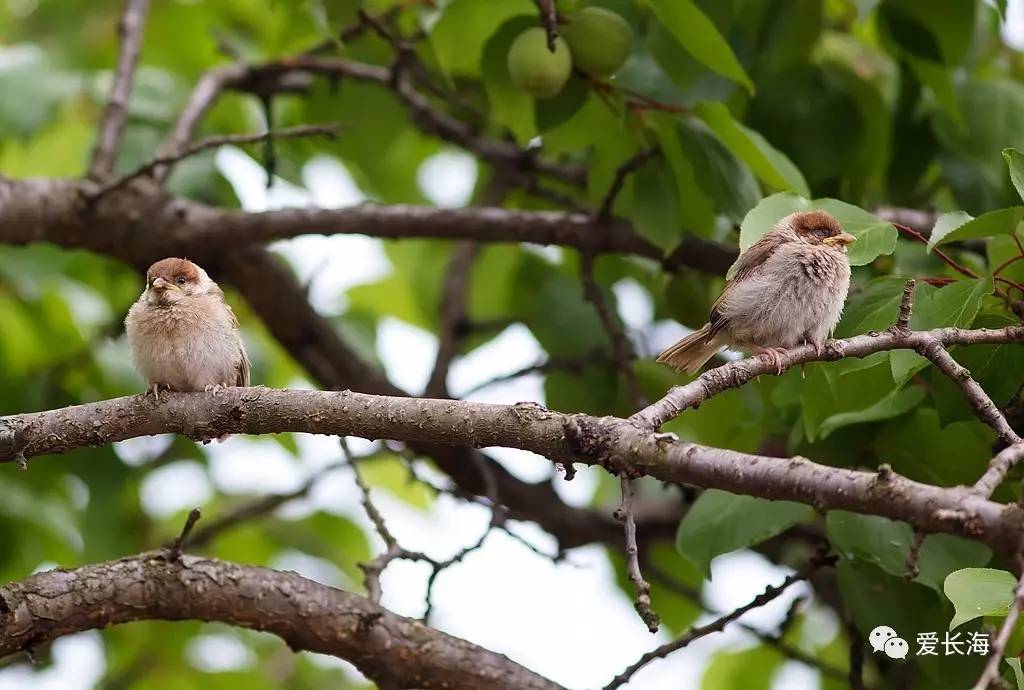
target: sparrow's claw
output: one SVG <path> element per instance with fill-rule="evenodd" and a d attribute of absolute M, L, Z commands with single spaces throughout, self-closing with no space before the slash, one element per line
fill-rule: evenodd
<path fill-rule="evenodd" d="M 764 348 L 760 354 L 767 358 L 768 362 L 774 365 L 777 375 L 782 375 L 784 366 L 783 368 L 782 356 L 786 351 L 780 348 Z"/>
<path fill-rule="evenodd" d="M 206 393 L 212 393 L 213 397 L 217 397 L 224 388 L 224 386 L 220 384 L 216 384 L 212 385 L 207 385 L 204 389 Z"/>
<path fill-rule="evenodd" d="M 143 395 L 145 399 L 145 397 L 151 394 L 156 402 L 159 402 L 159 392 L 162 384 L 156 383 L 150 383 Z"/>
<path fill-rule="evenodd" d="M 812 344 L 814 348 L 816 357 L 821 358 L 823 354 L 825 349 L 823 341 L 813 341 Z"/>

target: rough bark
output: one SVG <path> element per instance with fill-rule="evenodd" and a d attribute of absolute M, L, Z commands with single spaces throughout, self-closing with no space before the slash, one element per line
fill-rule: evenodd
<path fill-rule="evenodd" d="M 966 487 L 938 487 L 911 481 L 883 467 L 877 473 L 824 466 L 800 457 L 780 459 L 693 444 L 648 431 L 620 418 L 556 413 L 535 404 L 499 405 L 460 401 L 379 396 L 350 392 L 283 390 L 258 387 L 228 389 L 216 396 L 199 393 L 168 394 L 160 403 L 138 395 L 54 410 L 0 418 L 0 458 L 29 458 L 146 435 L 173 432 L 207 440 L 228 433 L 267 434 L 281 432 L 302 432 L 474 447 L 502 446 L 532 451 L 557 462 L 577 462 L 602 466 L 612 472 L 632 477 L 650 476 L 667 482 L 717 488 L 771 499 L 799 501 L 823 510 L 842 509 L 900 520 L 923 532 L 949 532 L 984 541 L 1000 551 L 1013 552 L 1018 547 L 1024 525 L 1024 509 L 994 502 Z"/>
<path fill-rule="evenodd" d="M 562 687 L 497 654 L 408 618 L 390 612 L 362 597 L 309 580 L 297 574 L 184 555 L 172 560 L 166 552 L 154 552 L 83 567 L 42 572 L 0 588 L 0 658 L 69 634 L 140 620 L 198 620 L 219 622 L 278 635 L 294 650 L 307 650 L 346 659 L 383 687 L 464 690 L 487 688 L 514 690 L 557 690 Z"/>

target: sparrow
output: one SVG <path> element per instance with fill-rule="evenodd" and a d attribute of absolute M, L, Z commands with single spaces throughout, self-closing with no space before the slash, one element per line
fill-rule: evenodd
<path fill-rule="evenodd" d="M 662 352 L 657 361 L 669 365 L 679 372 L 695 373 L 723 346 L 737 347 L 766 357 L 782 373 L 781 355 L 786 349 L 810 342 L 820 356 L 826 337 L 830 336 L 840 318 L 849 287 L 850 269 L 846 248 L 857 239 L 846 232 L 838 221 L 826 211 L 815 210 L 790 214 L 779 221 L 764 235 L 740 255 L 733 267 L 731 276 L 712 307 L 708 323 Z"/>
<path fill-rule="evenodd" d="M 201 267 L 183 258 L 166 258 L 153 264 L 147 271 L 145 289 L 130 309 L 124 322 L 136 369 L 147 381 L 148 389 L 158 401 L 160 390 L 218 392 L 221 388 L 231 386 L 248 386 L 250 381 L 250 363 L 240 336 L 238 322 L 219 287 Z"/>

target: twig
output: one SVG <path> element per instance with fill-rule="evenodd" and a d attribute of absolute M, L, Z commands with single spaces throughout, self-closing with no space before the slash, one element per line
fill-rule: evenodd
<path fill-rule="evenodd" d="M 865 690 L 863 677 L 864 657 L 864 640 L 858 628 L 850 622 L 847 626 L 849 638 L 849 669 L 848 678 L 851 690 Z"/>
<path fill-rule="evenodd" d="M 157 157 L 174 157 L 187 147 L 193 132 L 204 115 L 224 89 L 246 76 L 249 69 L 243 64 L 237 63 L 211 69 L 204 73 L 197 82 L 186 105 L 179 114 L 166 137 L 157 150 Z M 159 182 L 163 182 L 168 172 L 167 168 L 154 169 L 154 178 Z"/>
<path fill-rule="evenodd" d="M 367 590 L 367 596 L 375 604 L 379 603 L 382 595 L 380 579 L 384 571 L 393 560 L 401 559 L 432 562 L 430 558 L 423 554 L 406 550 L 401 546 L 387 527 L 382 515 L 371 499 L 370 490 L 361 477 L 355 460 L 344 437 L 339 437 L 339 442 L 346 460 L 353 470 L 354 480 L 361 492 L 361 503 L 375 530 L 385 544 L 386 550 L 368 563 L 364 563 L 359 566 L 364 571 L 364 584 Z"/>
<path fill-rule="evenodd" d="M 631 665 L 605 686 L 604 690 L 614 690 L 626 684 L 635 673 L 655 659 L 663 658 L 701 638 L 715 632 L 720 632 L 730 623 L 752 610 L 767 604 L 783 594 L 788 587 L 807 578 L 808 573 L 795 573 L 786 577 L 780 585 L 769 587 L 747 604 L 703 626 L 698 626 L 672 641 L 662 645 L 653 650 L 642 655 L 638 661 Z M 834 558 L 812 562 L 811 569 L 833 562 Z"/>
<path fill-rule="evenodd" d="M 592 303 L 611 342 L 613 357 L 617 367 L 624 378 L 627 391 L 632 403 L 642 408 L 647 402 L 640 390 L 633 366 L 635 355 L 633 348 L 624 330 L 605 299 L 594 275 L 593 256 L 587 252 L 580 252 L 580 277 L 585 298 Z"/>
<path fill-rule="evenodd" d="M 914 279 L 908 279 L 905 285 L 895 327 L 901 332 L 909 331 L 909 326 L 912 315 L 913 301 L 916 282 Z"/>
<path fill-rule="evenodd" d="M 195 506 L 189 513 L 182 529 L 178 536 L 167 551 L 166 560 L 173 562 L 179 560 L 183 543 L 187 540 L 193 528 L 201 517 L 201 509 Z"/>
<path fill-rule="evenodd" d="M 149 0 L 127 0 L 118 25 L 120 45 L 116 69 L 113 83 L 100 127 L 98 138 L 93 150 L 89 170 L 90 176 L 97 179 L 104 178 L 113 172 L 128 112 L 128 103 L 135 71 L 139 60 L 142 37 Z"/>
<path fill-rule="evenodd" d="M 237 145 L 268 141 L 270 138 L 283 139 L 316 136 L 336 137 L 340 124 L 326 124 L 322 125 L 303 125 L 253 134 L 230 134 L 211 136 L 186 146 L 176 153 L 153 157 L 133 171 L 125 174 L 102 186 L 93 193 L 92 198 L 98 198 L 125 186 L 134 180 L 147 175 L 162 166 L 168 166 L 205 151 L 225 145 Z"/>
<path fill-rule="evenodd" d="M 642 168 L 647 162 L 661 154 L 660 148 L 656 146 L 640 151 L 618 167 L 615 172 L 610 185 L 594 217 L 600 220 L 610 218 L 615 201 L 623 186 L 628 175 Z"/>
<path fill-rule="evenodd" d="M 1024 260 L 1024 254 L 1019 254 L 1014 256 L 1013 256 L 999 264 L 992 272 L 993 276 L 998 276 L 1003 270 L 1014 263 L 1019 261 Z"/>
<path fill-rule="evenodd" d="M 540 12 L 541 22 L 545 30 L 547 37 L 547 46 L 550 52 L 554 53 L 556 49 L 556 41 L 558 37 L 558 21 L 555 0 L 535 0 Z"/>
<path fill-rule="evenodd" d="M 480 250 L 480 243 L 466 241 L 455 244 L 442 290 L 438 333 L 438 350 L 425 392 L 427 397 L 448 397 L 447 378 L 451 364 L 458 352 L 460 342 L 467 333 L 467 308 L 469 284 L 473 264 Z"/>
<path fill-rule="evenodd" d="M 784 641 L 782 629 L 772 635 L 755 627 L 738 621 L 737 626 L 763 643 L 771 647 L 787 658 L 819 670 L 823 675 L 839 681 L 848 678 L 845 672 Z M 643 569 L 649 573 L 654 581 L 675 593 L 695 603 L 712 615 L 719 616 L 724 614 L 707 606 L 702 600 L 700 590 L 680 582 L 660 568 L 648 557 L 643 557 Z"/>
<path fill-rule="evenodd" d="M 545 373 L 551 371 L 565 371 L 576 375 L 580 375 L 589 368 L 594 367 L 603 368 L 615 365 L 615 359 L 602 348 L 598 347 L 579 357 L 551 357 L 508 373 L 500 375 L 477 384 L 460 394 L 460 397 L 465 398 L 486 388 L 520 378 L 535 373 Z"/>
<path fill-rule="evenodd" d="M 620 520 L 624 525 L 628 576 L 636 590 L 634 607 L 651 633 L 656 633 L 659 628 L 660 620 L 651 607 L 651 586 L 644 578 L 641 572 L 638 555 L 639 551 L 637 544 L 635 519 L 632 504 L 634 493 L 632 480 L 623 474 L 620 478 L 621 492 L 621 503 L 615 514 L 616 519 Z"/>
<path fill-rule="evenodd" d="M 979 419 L 994 429 L 1008 446 L 1021 442 L 1020 438 L 1010 426 L 1002 412 L 978 383 L 973 379 L 969 370 L 959 365 L 940 341 L 935 338 L 922 338 L 914 350 L 928 359 L 959 388 Z"/>
<path fill-rule="evenodd" d="M 971 269 L 961 264 L 940 249 L 936 247 L 930 250 L 949 266 L 958 272 L 966 276 L 973 278 L 980 277 Z M 901 233 L 923 244 L 928 245 L 928 239 L 922 233 L 907 225 L 893 221 L 892 225 Z"/>
<path fill-rule="evenodd" d="M 782 358 L 783 372 L 792 366 L 814 361 L 830 361 L 850 357 L 860 358 L 882 351 L 905 349 L 915 350 L 934 340 L 945 346 L 1000 343 L 1009 335 L 1008 342 L 1024 341 L 1024 327 L 1011 327 L 1007 329 L 981 329 L 969 330 L 952 327 L 945 327 L 924 331 L 912 331 L 901 335 L 892 331 L 874 332 L 842 340 L 829 340 L 821 352 L 816 352 L 812 345 L 802 345 L 788 350 Z M 672 388 L 665 396 L 632 416 L 629 420 L 641 428 L 655 429 L 685 411 L 728 389 L 737 388 L 763 374 L 776 373 L 775 365 L 760 357 L 755 357 L 732 362 L 707 371 L 690 383 Z"/>
<path fill-rule="evenodd" d="M 904 578 L 908 581 L 914 580 L 919 574 L 919 568 L 918 563 L 922 546 L 926 535 L 924 531 L 920 530 L 915 530 L 914 535 L 914 540 L 909 551 L 905 567 Z"/>
<path fill-rule="evenodd" d="M 1024 459 L 1024 443 L 1016 443 L 1006 448 L 990 459 L 986 471 L 977 481 L 972 488 L 973 492 L 981 496 L 990 497 L 1006 477 L 1009 471 Z"/>
<path fill-rule="evenodd" d="M 1002 661 L 1003 654 L 1010 636 L 1014 629 L 1020 614 L 1021 608 L 1024 603 L 1024 574 L 1018 581 L 1014 594 L 1014 599 L 1008 612 L 990 649 L 987 661 L 979 678 L 971 690 L 985 690 L 999 678 L 999 666 Z"/>
<path fill-rule="evenodd" d="M 192 548 L 199 548 L 208 544 L 222 534 L 247 521 L 267 515 L 286 504 L 309 494 L 318 481 L 327 474 L 349 466 L 348 461 L 342 461 L 325 466 L 313 474 L 300 486 L 293 491 L 261 497 L 241 503 L 221 516 L 212 520 L 204 521 L 204 526 L 194 532 L 182 545 Z M 358 461 L 365 461 L 373 458 L 375 454 L 360 457 Z"/>

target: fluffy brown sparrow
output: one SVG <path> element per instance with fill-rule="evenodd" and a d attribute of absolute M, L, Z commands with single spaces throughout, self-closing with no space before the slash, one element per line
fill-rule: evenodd
<path fill-rule="evenodd" d="M 787 215 L 741 254 L 733 268 L 733 273 L 710 311 L 709 323 L 662 352 L 657 361 L 668 364 L 680 372 L 696 373 L 722 346 L 739 347 L 768 357 L 778 372 L 782 372 L 781 351 L 810 342 L 819 354 L 827 337 L 838 323 L 849 287 L 850 269 L 845 247 L 856 239 L 844 231 L 840 223 L 826 211 L 814 210 Z"/>
<path fill-rule="evenodd" d="M 147 379 L 148 389 L 158 400 L 160 388 L 176 391 L 213 391 L 215 395 L 221 387 L 250 385 L 250 365 L 239 331 L 237 320 L 219 287 L 202 268 L 183 258 L 167 258 L 153 264 L 147 271 L 146 288 L 125 319 L 126 332 L 136 368 Z"/>

